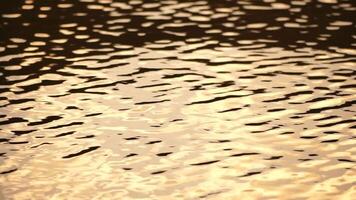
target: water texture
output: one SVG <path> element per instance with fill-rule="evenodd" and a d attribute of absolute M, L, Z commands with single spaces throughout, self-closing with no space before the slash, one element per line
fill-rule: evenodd
<path fill-rule="evenodd" d="M 213 0 L 189 1 L 163 0 L 159 1 L 139 0 L 122 1 L 100 0 L 57 1 L 53 0 L 1 0 L 0 8 L 0 199 L 56 199 L 245 199 L 352 199 L 356 195 L 355 146 L 356 109 L 355 104 L 356 34 L 355 30 L 356 0 L 294 0 L 290 1 L 264 0 Z"/>

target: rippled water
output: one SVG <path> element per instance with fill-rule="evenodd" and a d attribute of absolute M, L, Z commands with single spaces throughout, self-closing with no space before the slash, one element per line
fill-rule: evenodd
<path fill-rule="evenodd" d="M 0 199 L 232 199 L 351 199 L 356 193 L 355 150 L 355 87 L 356 34 L 355 30 L 356 2 L 352 0 L 234 1 L 179 1 L 173 0 L 151 1 L 134 0 L 126 1 L 98 0 L 63 1 L 4 0 L 0 2 L 1 11 L 0 48 L 0 132 Z"/>

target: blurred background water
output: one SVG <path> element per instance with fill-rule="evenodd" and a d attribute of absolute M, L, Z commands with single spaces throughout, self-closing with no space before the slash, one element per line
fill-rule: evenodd
<path fill-rule="evenodd" d="M 142 0 L 117 1 L 111 0 L 90 0 L 66 1 L 2 0 L 0 6 L 0 198 L 9 199 L 305 199 L 351 199 L 356 194 L 355 151 L 355 83 L 356 35 L 355 30 L 356 2 L 351 0 L 294 0 L 290 1 L 272 0 L 217 0 L 187 1 L 165 0 L 160 1 Z"/>

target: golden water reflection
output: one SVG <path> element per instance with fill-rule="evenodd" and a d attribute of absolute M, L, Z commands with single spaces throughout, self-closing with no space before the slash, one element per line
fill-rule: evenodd
<path fill-rule="evenodd" d="M 12 36 L 2 42 L 0 61 L 4 67 L 1 71 L 0 100 L 0 198 L 7 199 L 233 199 L 351 199 L 356 194 L 355 151 L 355 65 L 354 34 L 346 36 L 340 32 L 352 30 L 351 12 L 356 9 L 349 1 L 292 1 L 288 3 L 277 1 L 265 1 L 261 3 L 250 1 L 216 3 L 208 1 L 186 2 L 169 1 L 155 2 L 131 1 L 83 1 L 44 5 L 25 0 L 19 13 L 4 10 L 1 19 L 5 20 L 4 25 L 24 29 L 19 33 L 11 32 Z M 309 11 L 318 8 L 331 11 L 322 23 L 313 17 L 320 14 Z M 31 25 L 40 27 L 45 21 L 49 29 L 34 29 Z M 30 23 L 25 17 L 33 14 L 37 17 Z M 295 34 L 299 39 L 284 37 Z"/>

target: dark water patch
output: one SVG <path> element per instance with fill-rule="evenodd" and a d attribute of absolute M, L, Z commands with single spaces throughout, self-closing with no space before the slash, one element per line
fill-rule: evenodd
<path fill-rule="evenodd" d="M 28 141 L 10 141 L 7 143 L 12 144 L 26 144 L 30 142 Z"/>
<path fill-rule="evenodd" d="M 267 160 L 277 160 L 283 157 L 284 156 L 271 156 L 271 157 L 264 159 Z"/>
<path fill-rule="evenodd" d="M 9 105 L 20 104 L 28 102 L 36 101 L 35 100 L 30 98 L 26 98 L 24 99 L 12 99 L 8 100 L 9 102 L 10 103 L 0 106 L 1 107 L 5 107 Z"/>
<path fill-rule="evenodd" d="M 330 127 L 341 124 L 351 124 L 355 122 L 356 122 L 356 118 L 355 120 L 351 119 L 347 119 L 349 120 L 343 120 L 336 122 L 324 124 L 316 125 L 318 127 Z"/>
<path fill-rule="evenodd" d="M 104 113 L 90 113 L 92 114 L 87 114 L 83 116 L 85 117 L 91 117 L 101 115 Z"/>
<path fill-rule="evenodd" d="M 177 74 L 165 75 L 161 78 L 164 79 L 169 79 L 178 78 L 186 76 L 200 76 L 204 78 L 215 78 L 215 77 L 202 74 L 196 73 L 180 73 L 182 74 Z"/>
<path fill-rule="evenodd" d="M 356 100 L 351 100 L 353 101 L 347 101 L 344 103 L 340 105 L 334 106 L 326 106 L 321 108 L 311 109 L 308 110 L 304 113 L 301 114 L 306 114 L 319 113 L 323 111 L 330 110 L 338 109 L 340 108 L 344 108 L 352 106 L 356 103 Z"/>
<path fill-rule="evenodd" d="M 111 83 L 101 84 L 97 84 L 93 86 L 84 87 L 82 88 L 71 89 L 67 92 L 72 93 L 84 93 L 101 94 L 107 94 L 106 92 L 94 91 L 86 91 L 89 89 L 103 88 L 113 86 L 115 86 L 120 83 L 126 84 L 127 82 L 127 80 L 123 81 L 119 80 L 121 81 L 116 81 Z"/>
<path fill-rule="evenodd" d="M 0 172 L 0 174 L 8 174 L 14 172 L 18 170 L 17 168 L 13 169 L 12 169 L 5 171 Z"/>
<path fill-rule="evenodd" d="M 167 99 L 165 100 L 153 101 L 139 102 L 135 103 L 135 105 L 142 105 L 149 104 L 153 104 L 165 102 L 171 101 Z"/>
<path fill-rule="evenodd" d="M 237 111 L 243 109 L 241 108 L 229 108 L 231 109 L 221 110 L 223 111 L 218 111 L 218 113 L 223 113 Z"/>
<path fill-rule="evenodd" d="M 340 132 L 336 131 L 325 131 L 322 133 L 327 134 L 338 134 Z"/>
<path fill-rule="evenodd" d="M 135 153 L 131 153 L 127 155 L 126 154 L 125 158 L 132 157 L 132 156 L 136 156 L 139 155 Z"/>
<path fill-rule="evenodd" d="M 75 106 L 68 106 L 64 109 L 69 110 L 81 110 L 81 109 Z"/>
<path fill-rule="evenodd" d="M 325 100 L 331 99 L 334 97 L 317 97 L 319 98 L 315 98 L 307 101 L 304 103 L 308 103 L 319 102 Z"/>
<path fill-rule="evenodd" d="M 0 138 L 0 143 L 4 142 L 8 142 L 10 140 L 6 138 Z"/>
<path fill-rule="evenodd" d="M 58 116 L 47 116 L 46 118 L 42 119 L 41 120 L 36 122 L 32 122 L 28 123 L 28 126 L 33 126 L 40 125 L 52 122 L 60 119 L 64 117 Z"/>
<path fill-rule="evenodd" d="M 263 130 L 251 131 L 251 133 L 265 133 L 272 130 L 278 129 L 281 127 L 277 126 L 272 126 L 274 127 Z"/>
<path fill-rule="evenodd" d="M 262 101 L 267 103 L 276 102 L 288 100 L 292 97 L 300 95 L 308 94 L 312 94 L 314 92 L 312 91 L 297 91 L 299 92 L 295 92 L 284 95 L 284 96 L 285 97 L 279 98 L 268 100 Z"/>
<path fill-rule="evenodd" d="M 77 137 L 75 138 L 77 139 L 84 139 L 93 138 L 96 136 L 94 135 L 85 135 L 87 136 Z"/>
<path fill-rule="evenodd" d="M 212 160 L 214 161 L 210 161 L 197 163 L 189 164 L 193 166 L 207 165 L 215 163 L 221 161 L 219 160 Z"/>
<path fill-rule="evenodd" d="M 119 75 L 122 76 L 127 76 L 132 77 L 132 76 L 140 74 L 140 75 L 148 72 L 159 71 L 162 69 L 154 68 L 149 68 L 139 67 L 135 72 L 127 74 Z"/>
<path fill-rule="evenodd" d="M 314 87 L 314 89 L 319 90 L 329 90 L 329 88 L 327 87 Z"/>
<path fill-rule="evenodd" d="M 288 131 L 280 133 L 280 135 L 286 135 L 293 134 L 295 133 L 291 131 Z"/>
<path fill-rule="evenodd" d="M 75 131 L 68 131 L 70 132 L 66 132 L 58 134 L 52 137 L 62 137 L 67 135 L 71 135 L 75 133 Z"/>
<path fill-rule="evenodd" d="M 244 125 L 249 126 L 259 126 L 268 124 L 270 121 L 265 121 L 263 122 L 259 122 L 247 123 Z"/>
<path fill-rule="evenodd" d="M 164 157 L 168 155 L 174 153 L 172 152 L 165 152 L 161 153 L 155 154 L 160 157 Z"/>
<path fill-rule="evenodd" d="M 301 139 L 313 139 L 319 137 L 317 136 L 300 136 Z"/>
<path fill-rule="evenodd" d="M 338 161 L 345 162 L 349 162 L 354 163 L 355 161 L 348 159 L 338 159 Z"/>
<path fill-rule="evenodd" d="M 71 126 L 75 126 L 85 124 L 82 122 L 73 122 L 66 124 L 62 125 L 54 126 L 46 128 L 47 129 L 57 129 Z"/>
<path fill-rule="evenodd" d="M 13 117 L 9 118 L 7 120 L 3 121 L 0 122 L 0 125 L 7 125 L 15 123 L 28 122 L 28 120 L 22 118 L 16 117 Z"/>
<path fill-rule="evenodd" d="M 323 117 L 323 118 L 316 119 L 313 121 L 321 121 L 331 119 L 338 118 L 338 116 L 334 115 L 330 115 L 332 116 Z"/>
<path fill-rule="evenodd" d="M 161 86 L 172 85 L 168 83 L 161 83 L 159 84 L 154 84 L 150 85 L 138 86 L 135 88 L 146 88 L 157 87 Z"/>
<path fill-rule="evenodd" d="M 309 161 L 313 161 L 313 159 L 305 158 L 307 159 L 298 159 L 298 161 L 305 162 Z"/>
<path fill-rule="evenodd" d="M 162 171 L 157 171 L 150 173 L 153 175 L 161 174 L 167 171 L 165 170 L 160 170 Z"/>
<path fill-rule="evenodd" d="M 140 138 L 138 137 L 127 137 L 129 138 L 123 138 L 126 140 L 130 140 L 128 141 L 133 140 L 138 140 Z"/>
<path fill-rule="evenodd" d="M 287 110 L 284 108 L 273 108 L 275 109 L 270 109 L 266 111 L 268 112 L 277 112 Z"/>
<path fill-rule="evenodd" d="M 94 146 L 90 147 L 86 149 L 80 151 L 76 153 L 70 154 L 67 155 L 62 157 L 62 158 L 67 159 L 83 155 L 84 154 L 85 154 L 98 149 L 101 147 L 99 146 Z"/>
<path fill-rule="evenodd" d="M 49 145 L 54 143 L 44 142 L 43 143 L 29 147 L 32 148 L 37 148 L 44 145 Z"/>
<path fill-rule="evenodd" d="M 241 153 L 230 155 L 230 157 L 239 157 L 246 156 L 255 155 L 259 155 L 259 153 L 256 153 L 253 152 L 249 153 Z"/>
<path fill-rule="evenodd" d="M 326 76 L 308 76 L 306 77 L 310 80 L 324 80 L 330 77 Z"/>
<path fill-rule="evenodd" d="M 13 135 L 19 136 L 28 134 L 33 132 L 37 130 L 13 130 L 11 131 L 15 134 Z"/>
<path fill-rule="evenodd" d="M 224 143 L 231 142 L 231 140 L 219 140 L 215 141 L 211 141 L 210 143 Z"/>
<path fill-rule="evenodd" d="M 154 140 L 156 141 L 152 141 L 145 143 L 149 145 L 152 144 L 161 143 L 163 141 L 159 140 Z"/>
<path fill-rule="evenodd" d="M 57 85 L 62 83 L 65 81 L 63 80 L 41 80 L 41 82 L 37 84 L 33 84 L 28 86 L 21 86 L 19 87 L 23 90 L 20 92 L 16 92 L 16 94 L 18 94 L 27 93 L 32 91 L 39 90 L 41 86 L 42 87 L 54 85 Z"/>
<path fill-rule="evenodd" d="M 240 76 L 237 78 L 242 79 L 253 79 L 257 78 L 257 76 L 247 75 L 243 76 Z"/>
<path fill-rule="evenodd" d="M 250 95 L 226 95 L 228 96 L 216 97 L 214 98 L 209 100 L 199 101 L 193 102 L 186 105 L 204 104 L 211 103 L 224 100 L 232 98 L 236 98 L 248 96 Z"/>
<path fill-rule="evenodd" d="M 172 122 L 183 121 L 183 119 L 175 119 L 173 120 L 169 121 Z"/>
<path fill-rule="evenodd" d="M 333 143 L 339 141 L 338 139 L 331 139 L 329 140 L 324 140 L 320 142 L 322 143 Z"/>
<path fill-rule="evenodd" d="M 198 198 L 205 199 L 208 197 L 222 193 L 222 191 L 217 191 L 219 192 L 211 192 L 205 195 L 198 196 L 200 197 Z"/>
<path fill-rule="evenodd" d="M 243 175 L 237 177 L 247 177 L 259 174 L 263 173 L 261 172 L 256 172 L 258 171 L 254 172 L 249 172 Z"/>

